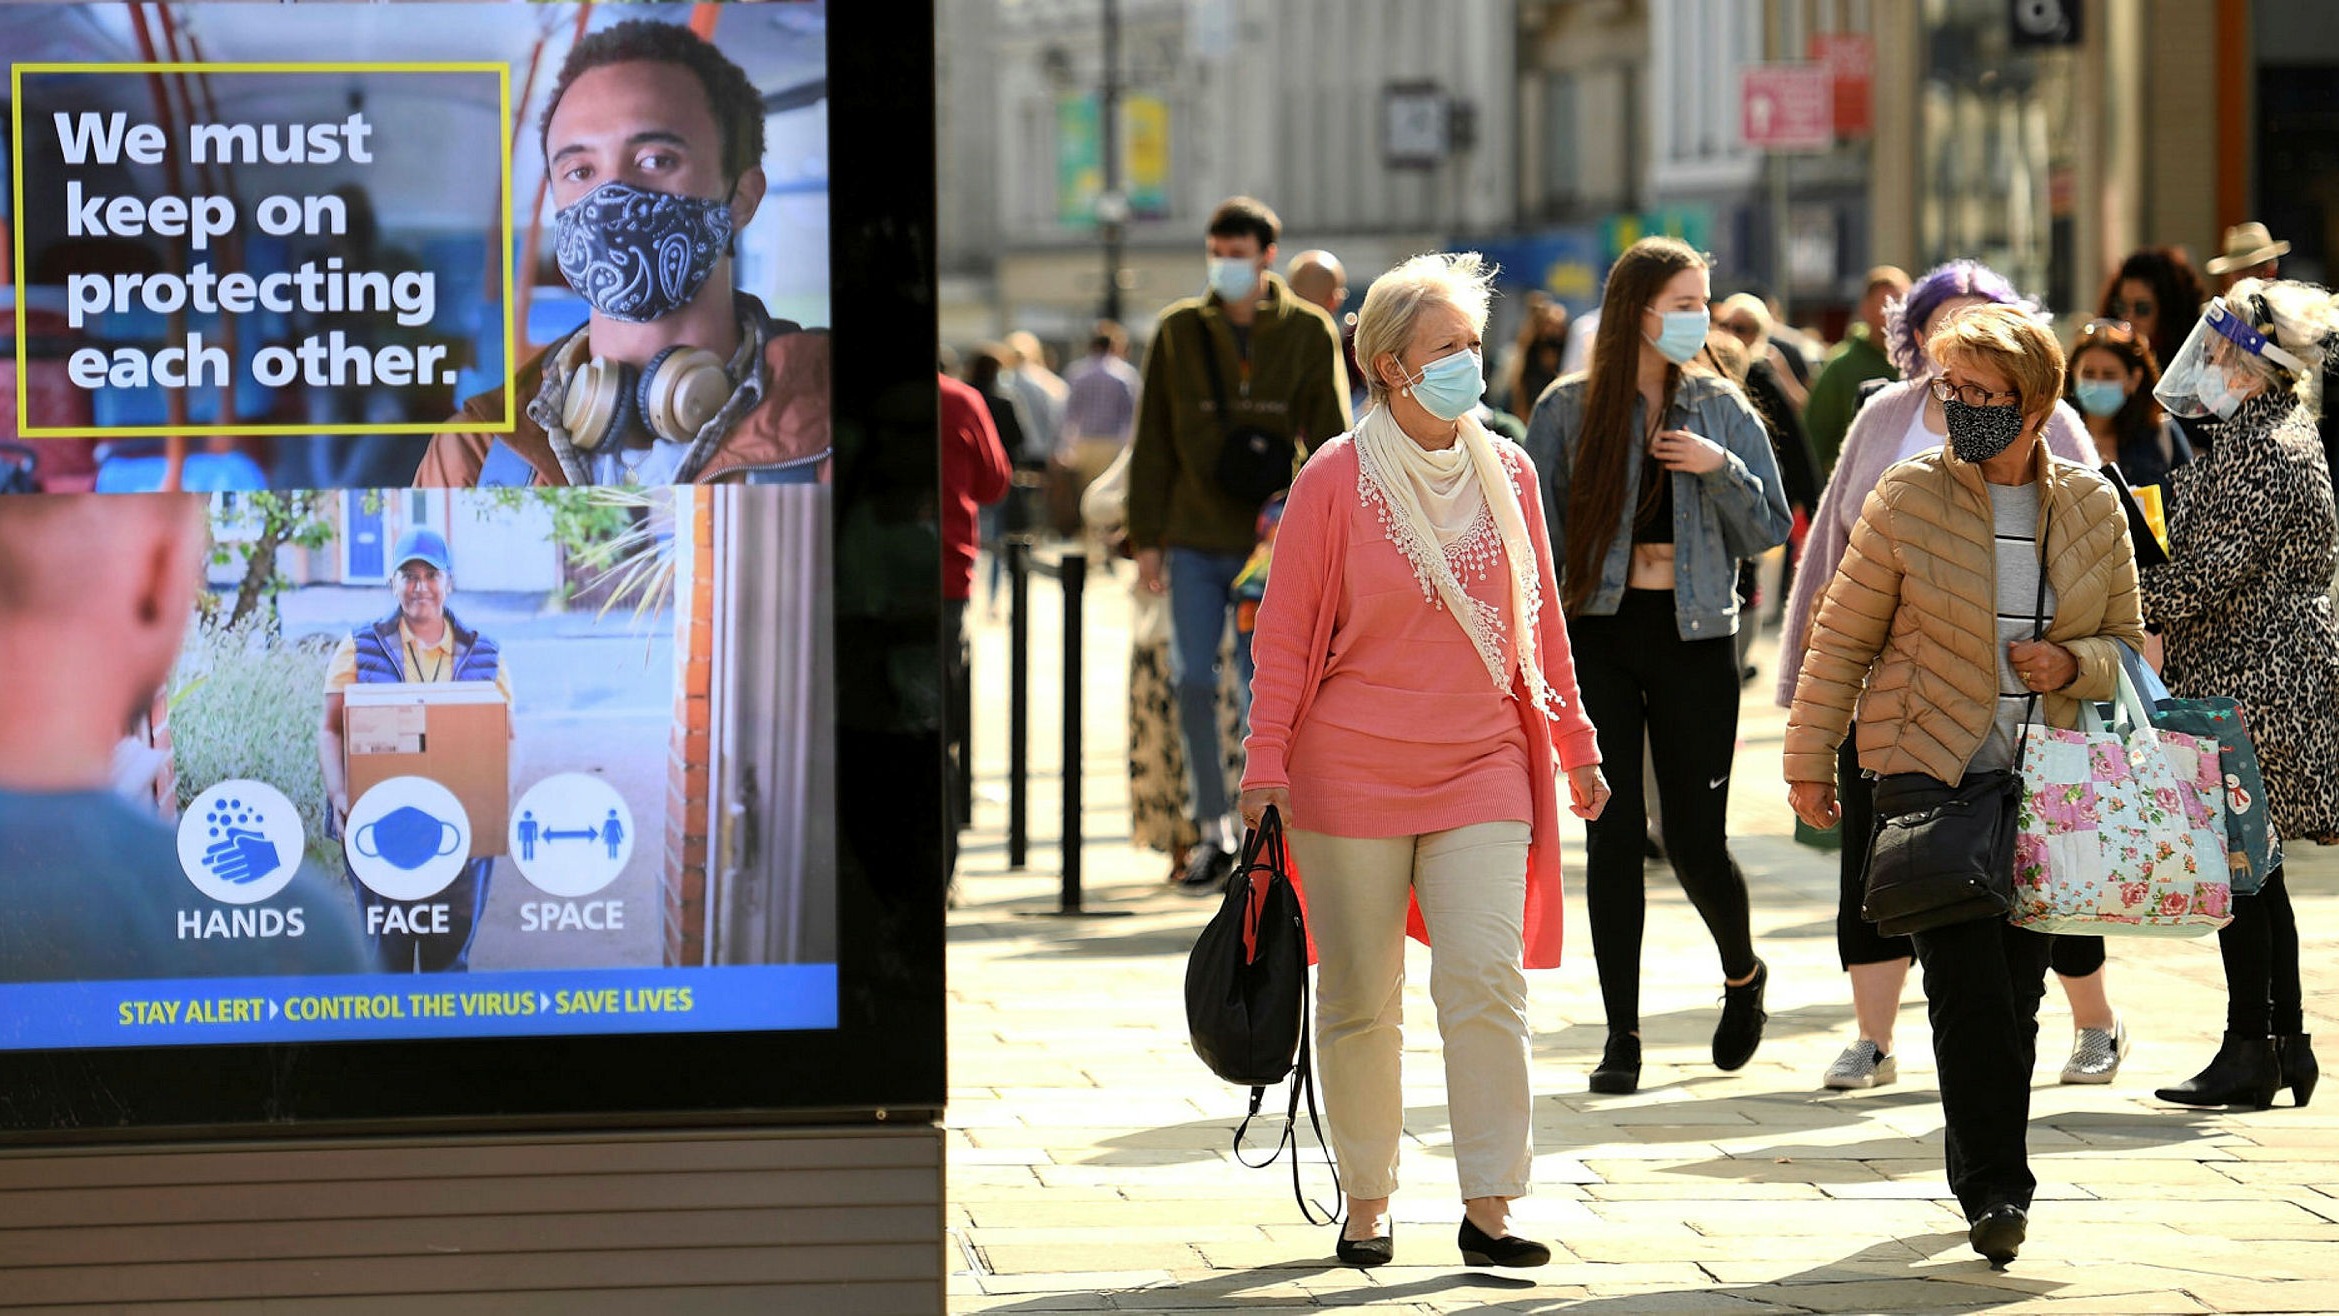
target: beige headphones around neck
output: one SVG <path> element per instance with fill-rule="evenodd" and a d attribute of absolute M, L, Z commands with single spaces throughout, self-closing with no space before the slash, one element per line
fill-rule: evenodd
<path fill-rule="evenodd" d="M 561 352 L 555 366 L 568 375 L 561 417 L 572 445 L 587 452 L 609 446 L 625 446 L 627 435 L 643 435 L 672 442 L 690 442 L 719 412 L 737 388 L 720 357 L 704 349 L 680 345 L 663 348 L 641 368 L 600 357 L 584 358 L 587 335 L 579 332 Z"/>

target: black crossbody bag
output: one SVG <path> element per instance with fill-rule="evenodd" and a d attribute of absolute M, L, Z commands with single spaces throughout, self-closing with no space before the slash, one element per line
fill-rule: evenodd
<path fill-rule="evenodd" d="M 1233 424 L 1214 344 L 1205 321 L 1198 315 L 1195 320 L 1205 369 L 1211 388 L 1223 441 L 1212 473 L 1219 487 L 1230 499 L 1255 510 L 1292 485 L 1295 449 L 1294 440 L 1253 426 Z"/>
<path fill-rule="evenodd" d="M 2021 766 L 2028 739 L 2022 732 L 2036 711 L 2037 691 L 2031 691 L 2018 729 L 2012 767 L 1969 773 L 1954 786 L 1922 772 L 1880 775 L 1874 787 L 1876 825 L 1866 868 L 1862 916 L 1886 936 L 1899 936 L 1981 918 L 2006 916 L 2013 908 L 2012 869 L 2022 795 Z M 2044 556 L 2046 501 L 2042 492 L 2039 540 L 2039 581 L 2032 639 L 2043 639 L 2047 568 Z"/>

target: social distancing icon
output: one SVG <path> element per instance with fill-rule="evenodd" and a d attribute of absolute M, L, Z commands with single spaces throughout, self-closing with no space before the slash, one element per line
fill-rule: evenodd
<path fill-rule="evenodd" d="M 369 790 L 352 805 L 345 830 L 344 848 L 351 872 L 369 889 L 392 901 L 425 900 L 446 888 L 460 874 L 472 846 L 468 815 L 455 795 L 441 784 L 419 776 L 390 777 Z"/>
<path fill-rule="evenodd" d="M 576 899 L 594 894 L 616 880 L 630 858 L 635 841 L 633 816 L 619 793 L 600 777 L 584 773 L 565 773 L 546 778 L 526 790 L 514 811 L 508 837 L 510 854 L 525 879 L 548 895 Z"/>
<path fill-rule="evenodd" d="M 264 782 L 229 779 L 198 794 L 181 816 L 176 839 L 182 870 L 197 889 L 215 901 L 239 905 L 261 902 L 281 892 L 297 873 L 306 843 L 299 812 L 282 792 Z"/>

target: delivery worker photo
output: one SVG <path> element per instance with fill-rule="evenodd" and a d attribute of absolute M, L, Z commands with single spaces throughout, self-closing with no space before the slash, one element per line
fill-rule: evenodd
<path fill-rule="evenodd" d="M 762 97 L 742 70 L 685 26 L 641 18 L 620 23 L 578 41 L 564 62 L 541 124 L 540 142 L 554 205 L 554 254 L 565 281 L 592 306 L 588 322 L 521 365 L 513 380 L 518 428 L 510 434 L 444 433 L 436 437 L 414 480 L 420 486 L 660 485 L 711 482 L 816 483 L 826 479 L 830 442 L 828 335 L 772 318 L 760 300 L 735 288 L 735 235 L 751 221 L 766 191 Z M 457 419 L 498 422 L 507 405 L 501 389 L 466 400 Z"/>
<path fill-rule="evenodd" d="M 328 665 L 318 752 L 336 835 L 344 835 L 352 804 L 345 727 L 347 693 L 354 684 L 493 682 L 508 710 L 513 697 L 498 642 L 463 625 L 446 604 L 454 592 L 452 559 L 444 536 L 428 528 L 413 528 L 398 538 L 391 557 L 394 610 L 379 620 L 358 626 L 340 642 Z M 448 886 L 422 901 L 395 901 L 369 888 L 351 868 L 349 875 L 380 970 L 391 972 L 465 971 L 480 916 L 486 905 L 494 858 L 483 855 L 468 860 Z"/>

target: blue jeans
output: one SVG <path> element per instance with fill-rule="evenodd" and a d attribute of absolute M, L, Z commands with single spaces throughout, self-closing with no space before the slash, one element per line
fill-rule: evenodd
<path fill-rule="evenodd" d="M 1205 843 L 1214 843 L 1215 823 L 1231 808 L 1218 732 L 1217 700 L 1219 681 L 1218 653 L 1234 607 L 1233 584 L 1249 555 L 1170 547 L 1165 554 L 1171 629 L 1168 672 L 1176 694 L 1191 814 Z M 1240 725 L 1247 731 L 1249 688 L 1253 672 L 1249 634 L 1237 631 L 1234 647 L 1239 676 Z"/>

